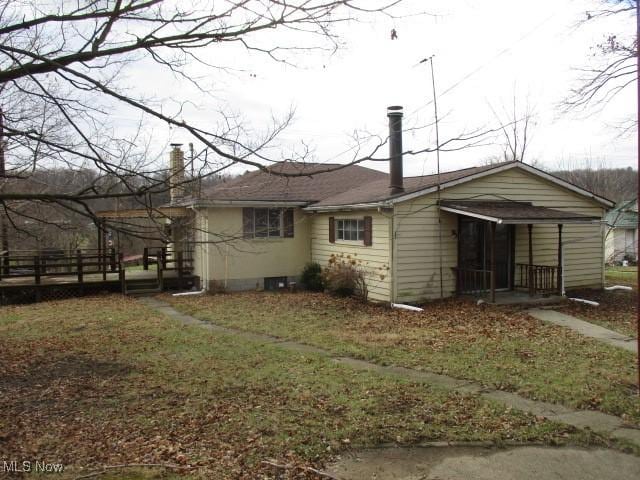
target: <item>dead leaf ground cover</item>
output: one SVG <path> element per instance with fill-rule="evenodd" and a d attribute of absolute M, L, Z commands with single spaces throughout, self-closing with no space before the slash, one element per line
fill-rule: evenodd
<path fill-rule="evenodd" d="M 558 310 L 579 318 L 632 337 L 636 336 L 637 291 L 610 291 L 585 289 L 569 292 L 569 296 L 595 301 L 601 304 L 596 307 L 581 303 L 572 302 Z"/>
<path fill-rule="evenodd" d="M 109 296 L 0 308 L 0 459 L 30 460 L 37 459 L 66 465 L 65 474 L 55 478 L 71 478 L 115 464 L 159 464 L 175 466 L 170 470 L 122 470 L 97 478 L 160 479 L 189 474 L 197 478 L 304 478 L 304 469 L 290 468 L 285 476 L 260 462 L 267 459 L 292 466 L 321 466 L 336 453 L 350 448 L 392 442 L 403 444 L 434 440 L 540 441 L 551 444 L 568 442 L 604 444 L 605 440 L 586 432 L 507 409 L 498 404 L 421 385 L 349 369 L 321 356 L 299 354 L 210 331 L 198 326 L 184 326 L 128 298 Z M 231 309 L 266 312 L 280 305 L 295 305 L 309 316 L 323 297 L 228 296 L 209 298 Z M 343 315 L 345 306 L 338 302 L 327 316 Z M 198 309 L 212 309 L 209 303 L 197 300 Z"/>
<path fill-rule="evenodd" d="M 426 305 L 423 313 L 410 312 L 312 293 L 276 294 L 252 292 L 187 298 L 164 295 L 165 299 L 182 311 L 213 322 L 246 330 L 264 332 L 322 347 L 336 353 L 370 360 L 383 364 L 394 364 L 432 371 L 479 382 L 489 386 L 518 393 L 529 398 L 560 403 L 580 409 L 595 409 L 624 417 L 630 423 L 640 424 L 640 401 L 635 394 L 635 356 L 629 352 L 607 346 L 563 328 L 542 323 L 513 307 L 478 306 L 474 303 L 460 300 L 447 300 Z"/>

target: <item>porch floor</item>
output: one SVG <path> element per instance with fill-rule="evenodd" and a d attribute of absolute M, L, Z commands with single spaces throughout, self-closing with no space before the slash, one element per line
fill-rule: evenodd
<path fill-rule="evenodd" d="M 508 291 L 496 292 L 495 297 L 495 302 L 490 302 L 486 296 L 481 297 L 481 299 L 487 303 L 498 305 L 553 305 L 567 302 L 567 298 L 560 295 L 536 295 L 532 297 L 525 291 L 511 290 L 513 291 Z M 480 298 L 471 295 L 463 295 L 463 297 Z"/>

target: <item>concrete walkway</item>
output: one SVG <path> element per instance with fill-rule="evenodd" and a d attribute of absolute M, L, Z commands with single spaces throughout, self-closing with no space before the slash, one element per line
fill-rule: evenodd
<path fill-rule="evenodd" d="M 152 297 L 141 297 L 139 301 L 161 313 L 188 325 L 197 325 L 210 330 L 265 344 L 275 345 L 287 350 L 303 353 L 311 353 L 330 358 L 335 362 L 357 370 L 370 371 L 385 376 L 410 380 L 469 394 L 475 394 L 485 399 L 499 402 L 513 408 L 555 421 L 581 428 L 588 428 L 596 432 L 616 438 L 630 441 L 640 446 L 640 429 L 626 425 L 620 417 L 595 411 L 576 410 L 565 406 L 527 399 L 516 394 L 487 388 L 477 383 L 444 375 L 395 366 L 383 366 L 373 363 L 348 357 L 337 357 L 329 351 L 316 347 L 264 334 L 254 333 L 213 324 L 179 312 L 168 304 Z"/>
<path fill-rule="evenodd" d="M 632 352 L 637 353 L 637 341 L 632 337 L 627 336 L 600 326 L 557 311 L 546 309 L 532 309 L 527 312 L 536 319 L 554 324 L 571 329 L 585 336 L 593 338 L 609 345 L 625 349 Z"/>
<path fill-rule="evenodd" d="M 327 472 L 337 478 L 348 480 L 392 479 L 397 480 L 544 480 L 637 480 L 640 476 L 640 457 L 611 450 L 527 446 L 507 448 L 455 447 L 438 447 L 380 448 L 349 452 L 328 468 Z"/>

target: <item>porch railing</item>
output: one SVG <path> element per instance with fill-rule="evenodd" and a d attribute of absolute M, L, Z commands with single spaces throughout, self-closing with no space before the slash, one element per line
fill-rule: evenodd
<path fill-rule="evenodd" d="M 536 265 L 532 265 L 516 263 L 515 288 L 526 288 L 534 294 L 544 294 L 555 293 L 559 291 L 559 270 L 557 266 Z"/>
<path fill-rule="evenodd" d="M 453 269 L 456 279 L 456 290 L 458 294 L 470 294 L 480 296 L 488 295 L 491 285 L 491 270 L 461 268 L 455 267 Z"/>

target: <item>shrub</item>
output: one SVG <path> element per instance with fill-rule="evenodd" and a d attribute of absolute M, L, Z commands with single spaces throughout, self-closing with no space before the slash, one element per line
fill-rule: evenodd
<path fill-rule="evenodd" d="M 329 260 L 327 266 L 323 272 L 324 283 L 328 291 L 334 295 L 343 296 L 350 296 L 355 295 L 360 297 L 365 301 L 368 296 L 368 291 L 365 279 L 365 270 L 358 264 L 360 263 L 349 256 L 339 255 L 341 256 L 332 255 Z"/>
<path fill-rule="evenodd" d="M 301 282 L 304 288 L 311 291 L 324 291 L 324 282 L 322 274 L 322 268 L 320 264 L 316 262 L 309 262 L 304 266 L 301 276 Z"/>

